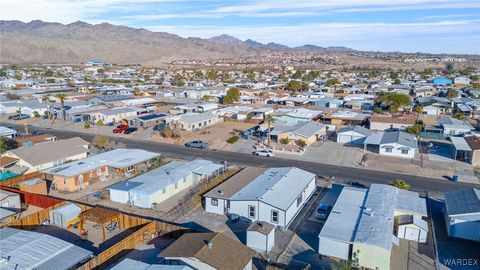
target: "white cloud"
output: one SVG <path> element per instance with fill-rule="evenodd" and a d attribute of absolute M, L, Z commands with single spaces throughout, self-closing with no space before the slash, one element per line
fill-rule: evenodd
<path fill-rule="evenodd" d="M 348 46 L 354 48 L 368 50 L 404 50 L 414 52 L 418 51 L 437 52 L 458 52 L 478 53 L 478 42 L 480 35 L 478 20 L 458 20 L 456 21 L 444 21 L 425 23 L 331 23 L 288 25 L 268 25 L 216 26 L 212 25 L 208 26 L 187 25 L 179 26 L 153 25 L 145 28 L 156 31 L 172 32 L 184 37 L 192 36 L 205 38 L 222 34 L 229 34 L 244 40 L 250 38 L 264 43 L 272 41 L 292 46 L 300 46 L 306 44 L 313 44 L 323 46 Z"/>

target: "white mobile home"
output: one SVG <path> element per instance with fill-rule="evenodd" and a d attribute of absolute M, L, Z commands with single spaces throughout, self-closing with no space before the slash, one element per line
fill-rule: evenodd
<path fill-rule="evenodd" d="M 259 169 L 253 169 L 244 173 L 254 175 L 254 177 L 246 177 L 241 181 L 233 181 L 233 177 L 223 183 L 204 195 L 205 199 L 205 211 L 222 214 L 235 214 L 253 221 L 265 221 L 278 226 L 288 227 L 293 220 L 314 192 L 316 188 L 315 179 L 315 175 L 311 173 L 295 167 L 281 167 L 279 168 L 272 168 L 261 173 Z"/>
<path fill-rule="evenodd" d="M 445 199 L 444 216 L 448 234 L 451 237 L 455 237 L 480 242 L 480 190 L 475 188 L 464 189 L 456 190 L 445 193 Z"/>
<path fill-rule="evenodd" d="M 145 208 L 151 208 L 155 203 L 160 203 L 181 191 L 190 187 L 199 181 L 216 174 L 223 170 L 223 165 L 214 164 L 210 161 L 197 159 L 192 161 L 186 162 L 175 161 L 133 178 L 126 181 L 120 182 L 109 187 L 111 201 L 123 203 Z"/>

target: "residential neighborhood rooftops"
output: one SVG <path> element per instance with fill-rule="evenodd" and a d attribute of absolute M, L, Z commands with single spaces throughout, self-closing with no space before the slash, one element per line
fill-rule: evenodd
<path fill-rule="evenodd" d="M 389 123 L 399 124 L 414 125 L 416 122 L 416 118 L 415 116 L 411 116 L 393 117 L 385 116 L 373 115 L 371 118 L 370 122 Z"/>
<path fill-rule="evenodd" d="M 470 213 L 480 213 L 480 190 L 475 188 L 469 188 L 465 189 L 462 189 L 450 191 L 445 193 L 445 204 L 447 211 L 449 215 L 458 215 Z"/>
<path fill-rule="evenodd" d="M 354 187 L 344 187 L 341 192 L 332 210 L 319 235 L 319 237 L 334 238 L 346 243 L 352 243 L 355 235 L 356 226 L 358 218 L 362 210 L 364 200 L 368 190 Z"/>
<path fill-rule="evenodd" d="M 305 187 L 315 176 L 314 174 L 295 167 L 281 167 L 279 168 L 270 168 L 260 175 L 253 181 L 243 188 L 232 197 L 232 200 L 258 200 L 266 202 L 269 204 L 282 210 L 286 210 L 297 197 Z M 295 182 L 295 186 L 291 184 Z"/>
<path fill-rule="evenodd" d="M 275 226 L 267 222 L 261 221 L 254 221 L 247 229 L 247 231 L 255 231 L 265 235 L 268 235 L 273 229 L 274 231 Z"/>
<path fill-rule="evenodd" d="M 350 126 L 343 128 L 338 131 L 338 133 L 342 133 L 352 131 L 359 134 L 366 136 L 369 136 L 372 132 L 372 131 L 364 127 L 355 125 L 351 125 L 353 126 Z"/>
<path fill-rule="evenodd" d="M 219 185 L 205 194 L 204 196 L 209 197 L 223 199 L 228 199 L 232 197 L 236 193 L 251 182 L 253 181 L 266 170 L 265 168 L 255 167 L 247 167 L 242 170 Z"/>
<path fill-rule="evenodd" d="M 211 119 L 217 117 L 217 116 L 209 112 L 205 112 L 207 113 L 192 113 L 181 115 L 179 119 L 189 124 L 193 124 Z"/>
<path fill-rule="evenodd" d="M 89 171 L 102 166 L 109 166 L 115 168 L 125 168 L 160 156 L 161 154 L 138 149 L 116 149 L 96 155 L 80 160 L 75 161 L 57 166 L 45 170 L 42 172 L 69 177 L 77 175 L 84 172 Z"/>
<path fill-rule="evenodd" d="M 220 233 L 187 233 L 182 236 L 165 249 L 158 255 L 159 257 L 172 258 L 186 257 L 195 258 L 217 269 L 226 269 L 237 270 L 244 269 L 256 252 L 255 251 L 228 237 Z"/>
<path fill-rule="evenodd" d="M 29 147 L 22 147 L 8 151 L 13 155 L 23 160 L 29 164 L 35 166 L 64 159 L 87 152 L 89 143 L 78 137 L 55 141 L 51 141 L 34 145 Z"/>
<path fill-rule="evenodd" d="M 468 145 L 472 150 L 480 150 L 480 139 L 478 137 L 474 136 L 466 136 L 464 138 Z"/>
<path fill-rule="evenodd" d="M 395 143 L 412 148 L 416 147 L 417 143 L 415 139 L 411 134 L 401 131 L 385 131 L 383 135 L 382 139 L 380 143 L 383 144 Z"/>
<path fill-rule="evenodd" d="M 44 234 L 30 231 L 26 231 L 7 227 L 0 229 L 0 253 L 5 257 L 9 257 L 8 261 L 2 263 L 2 269 L 36 269 L 40 270 L 61 269 L 71 269 L 92 257 L 92 252 L 57 238 Z"/>
<path fill-rule="evenodd" d="M 129 258 L 125 258 L 120 262 L 110 269 L 113 270 L 191 270 L 192 268 L 188 266 L 184 265 L 176 265 L 154 264 L 150 264 L 135 260 Z"/>
<path fill-rule="evenodd" d="M 130 99 L 133 97 L 122 95 L 112 94 L 110 95 L 99 95 L 92 98 L 91 99 L 97 98 L 104 102 L 112 102 L 125 100 Z"/>

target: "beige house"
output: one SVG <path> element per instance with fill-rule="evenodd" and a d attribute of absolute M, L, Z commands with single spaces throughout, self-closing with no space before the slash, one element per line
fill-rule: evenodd
<path fill-rule="evenodd" d="M 141 171 L 146 171 L 152 164 L 156 164 L 155 159 L 159 158 L 160 154 L 137 149 L 117 149 L 72 162 L 53 167 L 42 171 L 45 175 L 46 180 L 52 181 L 53 188 L 60 191 L 71 192 L 77 191 L 85 188 L 95 181 L 106 181 L 115 177 L 123 178 L 126 176 L 131 176 Z"/>
<path fill-rule="evenodd" d="M 7 170 L 11 172 L 22 173 L 29 173 L 38 171 L 53 167 L 64 163 L 70 161 L 78 160 L 87 157 L 89 143 L 78 137 L 68 139 L 44 142 L 45 143 L 39 143 L 29 147 L 22 147 L 5 152 L 2 156 L 17 159 L 17 161 L 11 166 L 9 166 Z"/>
<path fill-rule="evenodd" d="M 404 130 L 409 127 L 413 126 L 416 122 L 416 118 L 415 116 L 411 116 L 393 117 L 385 116 L 373 115 L 370 120 L 370 129 L 372 130 L 383 131 L 389 129 L 395 129 Z"/>

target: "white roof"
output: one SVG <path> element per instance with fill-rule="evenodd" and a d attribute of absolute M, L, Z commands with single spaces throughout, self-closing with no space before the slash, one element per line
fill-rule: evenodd
<path fill-rule="evenodd" d="M 8 128 L 3 126 L 0 126 L 0 137 L 5 136 L 7 136 L 17 134 L 17 131 L 13 129 Z"/>
<path fill-rule="evenodd" d="M 174 161 L 155 169 L 128 180 L 124 182 L 120 182 L 109 187 L 109 189 L 120 190 L 129 190 L 132 192 L 146 194 L 153 194 L 166 187 L 177 182 L 194 173 L 201 175 L 206 175 L 202 173 L 197 173 L 197 171 L 207 167 L 212 168 L 211 165 L 215 168 L 219 169 L 223 166 L 214 164 L 207 160 L 197 159 L 190 162 Z M 212 173 L 214 171 L 208 170 Z"/>
<path fill-rule="evenodd" d="M 418 193 L 399 189 L 390 185 L 372 184 L 369 188 L 362 212 L 358 224 L 354 242 L 377 246 L 389 250 L 391 249 L 393 232 L 394 213 L 396 210 L 407 214 L 411 214 L 419 216 L 427 216 L 426 206 L 426 202 L 424 198 L 419 198 Z"/>
<path fill-rule="evenodd" d="M 135 260 L 127 258 L 126 258 L 119 263 L 110 269 L 113 270 L 134 270 L 132 269 L 139 270 L 188 270 L 193 269 L 186 265 L 170 265 L 154 264 L 150 264 Z"/>
<path fill-rule="evenodd" d="M 74 176 L 103 166 L 107 166 L 115 168 L 124 168 L 135 165 L 159 156 L 161 154 L 138 149 L 116 149 L 79 160 L 67 163 L 44 170 L 43 172 L 68 177 Z"/>
<path fill-rule="evenodd" d="M 351 187 L 344 187 L 341 192 L 332 210 L 319 235 L 319 237 L 328 238 L 347 243 L 352 243 L 355 234 L 355 230 L 358 218 L 362 210 L 363 203 L 368 189 L 366 189 Z"/>
<path fill-rule="evenodd" d="M 253 181 L 244 187 L 234 195 L 232 196 L 231 200 L 247 201 L 250 200 L 256 201 L 257 200 L 261 201 L 283 210 L 287 210 L 290 205 L 296 200 L 306 187 L 314 178 L 315 174 L 309 172 L 295 167 L 282 167 L 278 168 L 270 168 L 260 175 Z"/>
<path fill-rule="evenodd" d="M 0 254 L 4 257 L 9 257 L 8 263 L 1 263 L 1 269 L 30 269 L 45 270 L 56 269 L 58 270 L 75 268 L 76 265 L 91 258 L 92 252 L 57 238 L 44 234 L 30 231 L 26 231 L 7 227 L 0 229 Z"/>

